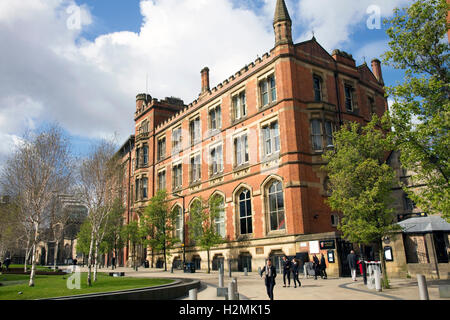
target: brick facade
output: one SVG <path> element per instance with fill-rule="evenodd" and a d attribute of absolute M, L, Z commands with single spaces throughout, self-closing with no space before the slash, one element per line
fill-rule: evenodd
<path fill-rule="evenodd" d="M 169 195 L 175 193 L 185 195 L 186 211 L 185 219 L 189 218 L 189 207 L 195 199 L 208 199 L 216 193 L 224 198 L 225 210 L 224 222 L 228 243 L 212 251 L 212 257 L 221 255 L 225 260 L 230 260 L 234 269 L 238 268 L 242 256 L 251 256 L 254 271 L 271 253 L 294 256 L 300 252 L 311 253 L 305 243 L 312 240 L 340 239 L 335 223 L 337 216 L 326 204 L 326 175 L 321 169 L 323 151 L 330 146 L 330 131 L 349 121 L 368 122 L 373 112 L 381 116 L 387 109 L 387 102 L 384 96 L 383 81 L 379 61 L 373 60 L 373 73 L 366 63 L 358 67 L 350 54 L 336 50 L 331 55 L 314 39 L 296 44 L 292 42 L 290 19 L 283 1 L 278 0 L 274 24 L 276 47 L 212 89 L 209 85 L 209 69 L 202 70 L 201 93 L 198 99 L 187 106 L 177 99 L 170 98 L 160 101 L 148 95 L 137 95 L 135 120 L 136 124 L 135 138 L 129 139 L 134 148 L 122 153 L 128 164 L 130 175 L 127 181 L 129 216 L 138 219 L 137 213 L 159 189 L 158 173 L 165 172 L 165 187 Z M 206 265 L 206 254 L 192 247 L 187 247 L 187 260 L 200 257 L 203 269 Z M 182 168 L 182 183 L 180 188 L 173 189 L 173 167 L 180 163 Z M 196 181 L 192 183 L 191 156 L 201 155 L 200 176 L 195 171 Z M 212 150 L 217 146 L 222 147 L 223 169 L 214 165 Z M 173 133 L 181 126 L 181 149 L 173 152 Z M 336 263 L 330 266 L 328 273 L 338 275 L 340 271 L 339 255 L 336 251 Z M 165 138 L 166 149 L 162 158 L 158 159 L 158 142 Z M 194 142 L 190 141 L 191 128 L 202 133 Z M 246 228 L 249 234 L 242 234 L 242 216 L 248 216 Z M 169 207 L 182 206 L 182 200 L 173 197 Z M 221 116 L 213 119 L 211 110 L 220 106 Z M 181 249 L 173 253 L 172 259 L 180 259 Z M 242 110 L 240 101 L 245 101 L 246 110 Z M 200 129 L 193 120 L 199 118 Z M 142 181 L 149 184 L 142 189 Z M 280 14 L 279 10 L 286 10 L 285 14 Z M 248 144 L 248 159 L 245 151 Z M 136 191 L 136 180 L 140 184 Z"/>

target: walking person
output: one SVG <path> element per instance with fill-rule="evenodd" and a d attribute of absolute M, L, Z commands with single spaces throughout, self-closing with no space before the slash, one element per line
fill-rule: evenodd
<path fill-rule="evenodd" d="M 8 257 L 7 257 L 4 262 L 5 268 L 6 266 L 6 270 L 7 272 L 9 271 L 9 267 L 11 263 L 11 259 Z"/>
<path fill-rule="evenodd" d="M 284 283 L 283 287 L 286 287 L 286 277 L 288 280 L 288 287 L 290 287 L 291 277 L 291 262 L 285 255 L 283 258 L 283 283 Z"/>
<path fill-rule="evenodd" d="M 320 274 L 322 278 L 323 279 L 327 279 L 327 275 L 326 271 L 327 265 L 326 267 L 326 262 L 324 254 L 321 254 L 320 267 Z"/>
<path fill-rule="evenodd" d="M 313 256 L 313 260 L 314 276 L 315 278 L 313 279 L 317 280 L 317 277 L 319 273 L 319 260 L 315 253 Z"/>
<path fill-rule="evenodd" d="M 291 266 L 294 283 L 294 288 L 297 288 L 297 281 L 300 288 L 301 287 L 301 283 L 299 279 L 299 273 L 300 263 L 297 259 L 293 259 L 292 265 Z"/>
<path fill-rule="evenodd" d="M 112 270 L 115 270 L 116 268 L 116 258 L 114 257 L 112 257 Z"/>
<path fill-rule="evenodd" d="M 351 270 L 352 279 L 353 281 L 357 281 L 356 277 L 357 261 L 357 257 L 353 249 L 347 257 L 347 261 Z"/>
<path fill-rule="evenodd" d="M 274 300 L 274 296 L 273 293 L 274 287 L 276 284 L 275 280 L 276 276 L 276 269 L 272 264 L 272 263 L 271 259 L 267 259 L 267 263 L 262 270 L 260 275 L 262 278 L 262 274 L 265 272 L 266 273 L 265 278 L 265 283 L 267 291 L 268 296 L 270 300 Z"/>

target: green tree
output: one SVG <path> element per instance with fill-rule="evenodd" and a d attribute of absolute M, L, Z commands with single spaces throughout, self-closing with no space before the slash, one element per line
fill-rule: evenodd
<path fill-rule="evenodd" d="M 136 221 L 132 221 L 127 225 L 125 225 L 122 231 L 122 237 L 132 248 L 132 256 L 133 266 L 136 270 L 137 266 L 137 254 L 136 249 L 138 245 L 142 244 L 142 237 L 140 227 L 138 222 Z"/>
<path fill-rule="evenodd" d="M 107 223 L 106 232 L 104 240 L 108 253 L 113 252 L 116 259 L 119 255 L 119 249 L 124 247 L 125 243 L 123 236 L 124 234 L 123 230 L 124 228 L 124 218 L 123 216 L 125 208 L 124 208 L 120 199 L 116 199 L 109 215 L 109 218 Z"/>
<path fill-rule="evenodd" d="M 450 170 L 450 140 L 449 129 L 450 125 L 449 80 L 449 44 L 447 38 L 447 32 L 449 28 L 447 21 L 449 6 L 445 0 L 415 0 L 409 8 L 395 9 L 393 18 L 384 22 L 389 26 L 387 33 L 391 39 L 389 45 L 391 49 L 384 54 L 384 62 L 394 68 L 405 70 L 404 82 L 386 89 L 393 101 L 390 118 L 397 139 L 396 144 L 401 153 L 401 162 L 404 167 L 415 173 L 412 178 L 413 185 L 424 185 L 416 190 L 408 190 L 405 185 L 405 190 L 420 208 L 430 214 L 440 213 L 450 222 L 450 188 L 449 184 Z"/>
<path fill-rule="evenodd" d="M 165 190 L 161 190 L 150 200 L 150 204 L 145 209 L 141 219 L 142 234 L 146 235 L 147 239 L 146 243 L 156 250 L 163 252 L 165 269 L 167 272 L 167 258 L 176 243 L 181 242 L 174 235 L 176 216 L 176 212 L 169 211 L 167 201 L 167 194 Z"/>
<path fill-rule="evenodd" d="M 379 119 L 375 116 L 367 126 L 363 127 L 356 123 L 347 124 L 334 134 L 336 151 L 329 151 L 324 156 L 324 160 L 328 163 L 324 168 L 329 175 L 331 196 L 327 201 L 331 208 L 344 214 L 338 227 L 343 233 L 345 238 L 354 243 L 365 244 L 378 243 L 384 278 L 384 287 L 389 287 L 382 244 L 382 239 L 394 230 L 398 230 L 398 226 L 394 222 L 394 210 L 389 208 L 393 200 L 390 196 L 394 185 L 395 174 L 393 170 L 386 162 L 387 155 L 392 147 L 392 136 L 378 129 Z"/>
<path fill-rule="evenodd" d="M 208 273 L 210 273 L 210 251 L 212 248 L 224 243 L 224 240 L 217 229 L 215 223 L 216 219 L 220 217 L 220 213 L 224 210 L 223 205 L 223 198 L 219 196 L 213 196 L 208 205 L 202 200 L 195 201 L 191 207 L 190 214 L 190 218 L 188 222 L 189 232 L 190 237 L 196 245 L 207 251 L 208 269 Z"/>

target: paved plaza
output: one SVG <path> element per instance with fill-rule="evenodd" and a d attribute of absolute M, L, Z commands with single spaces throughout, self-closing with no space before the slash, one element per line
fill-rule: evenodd
<path fill-rule="evenodd" d="M 349 278 L 329 278 L 325 280 L 319 278 L 316 280 L 313 278 L 304 279 L 300 277 L 302 287 L 298 288 L 294 288 L 292 282 L 290 287 L 283 288 L 283 276 L 278 274 L 274 294 L 275 300 L 419 300 L 419 292 L 416 279 L 390 279 L 391 288 L 379 293 L 374 290 L 369 290 L 364 284 L 362 278 L 358 278 L 358 282 L 354 282 Z M 173 272 L 162 272 L 161 269 L 148 269 L 140 268 L 138 272 L 128 268 L 118 268 L 113 272 L 125 272 L 127 276 L 131 277 L 172 278 L 185 278 L 201 280 L 203 285 L 198 294 L 198 300 L 225 300 L 216 296 L 218 284 L 218 273 L 214 272 L 207 274 L 204 270 L 193 274 L 187 274 L 179 270 Z M 243 273 L 233 272 L 232 277 L 238 279 L 238 290 L 242 300 L 268 300 L 264 284 L 264 280 L 259 276 L 257 272 L 250 273 L 247 277 Z M 439 298 L 439 285 L 450 285 L 450 281 L 446 280 L 440 281 L 428 281 L 428 287 L 430 300 L 450 300 Z M 225 273 L 225 287 L 227 287 L 231 280 L 227 271 Z M 102 269 L 98 272 L 112 272 L 111 269 Z M 83 272 L 88 271 L 84 268 L 81 268 Z"/>

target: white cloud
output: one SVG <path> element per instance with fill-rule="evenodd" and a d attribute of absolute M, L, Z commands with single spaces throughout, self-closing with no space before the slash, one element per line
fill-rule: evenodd
<path fill-rule="evenodd" d="M 391 16 L 395 7 L 402 7 L 410 1 L 406 0 L 361 0 L 357 1 L 353 0 L 319 0 L 301 0 L 298 6 L 297 17 L 301 20 L 297 22 L 302 25 L 302 29 L 306 31 L 298 37 L 297 41 L 303 41 L 311 38 L 312 29 L 319 41 L 329 52 L 350 40 L 352 33 L 358 25 L 366 28 L 366 22 L 370 16 L 367 12 L 368 6 L 375 5 L 380 8 L 382 18 Z"/>

